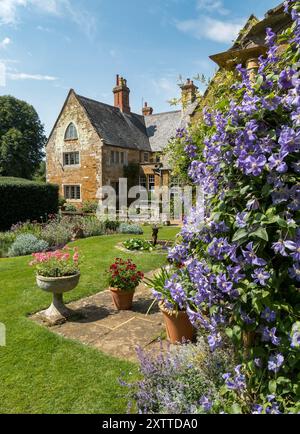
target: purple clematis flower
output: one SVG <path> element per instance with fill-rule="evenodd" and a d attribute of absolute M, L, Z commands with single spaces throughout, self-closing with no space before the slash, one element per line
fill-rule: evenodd
<path fill-rule="evenodd" d="M 266 321 L 270 323 L 275 321 L 276 317 L 276 312 L 272 311 L 269 307 L 266 307 L 264 311 L 262 312 L 261 317 L 262 318 L 266 320 Z"/>
<path fill-rule="evenodd" d="M 299 263 L 295 263 L 292 268 L 289 268 L 289 274 L 291 278 L 296 279 L 299 283 L 300 281 L 300 265 Z"/>
<path fill-rule="evenodd" d="M 293 250 L 295 246 L 295 243 L 292 241 L 287 240 L 287 242 L 281 239 L 274 243 L 273 242 L 272 247 L 273 249 L 276 254 L 279 254 L 283 256 L 288 256 L 288 254 L 286 251 L 286 249 Z"/>
<path fill-rule="evenodd" d="M 276 171 L 280 173 L 284 173 L 287 172 L 288 168 L 287 164 L 282 160 L 285 158 L 286 154 L 284 155 L 277 154 L 273 154 L 268 160 L 269 164 L 269 167 L 271 170 L 276 169 Z"/>
<path fill-rule="evenodd" d="M 259 176 L 262 172 L 265 166 L 267 161 L 265 156 L 263 155 L 259 155 L 258 157 L 250 156 L 245 159 L 243 166 L 245 173 L 248 175 L 252 174 L 254 176 Z"/>
<path fill-rule="evenodd" d="M 276 335 L 276 327 L 274 327 L 271 329 L 267 328 L 269 327 L 264 327 L 262 330 L 262 341 L 265 342 L 272 342 L 272 344 L 278 346 L 280 343 L 280 337 L 279 339 Z"/>
<path fill-rule="evenodd" d="M 246 224 L 245 220 L 248 214 L 247 212 L 241 212 L 237 214 L 236 219 L 236 224 L 239 228 L 243 228 L 246 227 L 247 224 Z"/>
<path fill-rule="evenodd" d="M 295 70 L 291 69 L 288 70 L 284 70 L 280 73 L 279 78 L 279 86 L 284 89 L 288 89 L 294 86 L 292 81 L 295 74 Z"/>
<path fill-rule="evenodd" d="M 263 407 L 261 405 L 257 404 L 255 404 L 254 406 L 253 404 L 252 413 L 253 414 L 262 414 L 263 410 Z"/>
<path fill-rule="evenodd" d="M 229 294 L 231 291 L 233 287 L 233 283 L 227 280 L 227 278 L 225 274 L 224 274 L 217 276 L 217 287 L 224 293 Z"/>
<path fill-rule="evenodd" d="M 263 286 L 266 286 L 266 281 L 270 278 L 270 274 L 262 268 L 257 268 L 251 276 L 253 277 L 255 283 L 258 283 Z"/>
<path fill-rule="evenodd" d="M 243 255 L 247 264 L 261 266 L 265 266 L 267 263 L 264 259 L 258 258 L 256 254 L 253 249 L 253 242 L 251 242 L 246 246 L 246 250 L 242 250 Z"/>
<path fill-rule="evenodd" d="M 277 355 L 271 356 L 268 362 L 268 369 L 269 371 L 273 371 L 276 373 L 277 373 L 284 362 L 284 358 L 282 354 L 278 353 Z"/>

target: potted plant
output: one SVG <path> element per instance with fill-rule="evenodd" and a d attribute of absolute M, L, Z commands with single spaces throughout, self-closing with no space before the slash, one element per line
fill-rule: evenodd
<path fill-rule="evenodd" d="M 115 262 L 110 266 L 108 273 L 108 281 L 110 288 L 114 305 L 119 310 L 130 310 L 132 307 L 133 298 L 136 288 L 144 277 L 143 273 L 137 270 L 137 266 L 133 263 L 131 259 L 125 260 L 119 259 L 121 258 L 116 258 Z"/>
<path fill-rule="evenodd" d="M 154 302 L 158 301 L 159 307 L 163 315 L 168 339 L 171 344 L 183 343 L 185 341 L 193 341 L 195 336 L 195 329 L 190 321 L 186 310 L 187 304 L 187 294 L 181 285 L 179 275 L 173 274 L 170 273 L 169 269 L 162 268 L 160 272 L 155 275 L 153 279 L 147 279 L 147 284 L 152 290 L 155 300 Z M 177 276 L 178 280 L 174 277 Z"/>
<path fill-rule="evenodd" d="M 36 278 L 37 284 L 42 290 L 53 293 L 53 300 L 51 305 L 47 310 L 43 312 L 43 316 L 46 321 L 52 324 L 63 322 L 72 314 L 72 311 L 66 307 L 63 301 L 63 293 L 71 291 L 78 285 L 80 277 L 79 262 L 79 254 L 76 248 L 72 249 L 65 247 L 64 249 L 53 252 L 32 254 L 34 259 L 29 263 L 36 268 Z"/>

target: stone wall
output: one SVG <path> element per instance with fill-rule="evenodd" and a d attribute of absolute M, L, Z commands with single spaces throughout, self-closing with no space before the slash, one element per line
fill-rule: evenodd
<path fill-rule="evenodd" d="M 89 120 L 73 92 L 71 92 L 55 127 L 51 135 L 46 149 L 47 165 L 47 181 L 59 185 L 60 189 L 60 193 L 63 197 L 63 185 L 81 185 L 81 201 L 69 201 L 79 205 L 82 201 L 95 199 L 98 187 L 102 185 L 102 142 Z M 63 166 L 63 153 L 80 151 L 80 164 L 75 166 Z M 71 122 L 75 124 L 78 134 L 78 140 L 65 140 L 64 138 L 66 129 Z"/>

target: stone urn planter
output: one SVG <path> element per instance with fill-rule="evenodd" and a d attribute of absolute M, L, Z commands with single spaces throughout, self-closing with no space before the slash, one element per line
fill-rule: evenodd
<path fill-rule="evenodd" d="M 66 307 L 63 301 L 63 293 L 68 292 L 76 288 L 79 282 L 80 278 L 80 274 L 79 272 L 76 274 L 71 276 L 57 277 L 45 277 L 38 275 L 36 277 L 38 287 L 44 291 L 48 292 L 53 294 L 53 300 L 51 306 L 46 310 L 42 314 L 43 318 L 52 325 L 67 321 L 65 320 L 72 315 L 73 311 Z"/>
<path fill-rule="evenodd" d="M 110 288 L 110 290 L 112 297 L 113 303 L 117 310 L 130 310 L 132 309 L 133 299 L 135 291 L 127 291 L 121 290 L 117 288 Z"/>
<path fill-rule="evenodd" d="M 193 341 L 195 337 L 195 329 L 191 323 L 187 314 L 186 311 L 178 311 L 166 309 L 163 303 L 159 303 L 159 307 L 163 315 L 166 328 L 167 334 L 168 339 L 171 344 L 179 344 L 185 341 Z"/>

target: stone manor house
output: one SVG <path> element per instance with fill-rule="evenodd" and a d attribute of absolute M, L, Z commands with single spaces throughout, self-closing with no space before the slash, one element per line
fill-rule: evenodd
<path fill-rule="evenodd" d="M 99 187 L 110 185 L 118 192 L 119 179 L 124 177 L 125 169 L 134 166 L 138 168 L 138 173 L 134 182 L 150 191 L 163 185 L 168 185 L 170 181 L 170 171 L 166 164 L 161 157 L 161 153 L 168 142 L 174 136 L 184 117 L 188 115 L 188 110 L 173 111 L 164 113 L 154 114 L 152 108 L 145 104 L 140 115 L 130 111 L 130 90 L 125 79 L 117 75 L 114 90 L 114 107 L 79 95 L 74 90 L 70 90 L 65 103 L 50 135 L 47 145 L 47 181 L 60 185 L 60 192 L 68 201 L 79 205 L 84 200 L 95 200 Z M 182 87 L 183 98 L 186 110 L 196 100 L 197 88 L 192 81 L 188 80 Z"/>
<path fill-rule="evenodd" d="M 68 201 L 79 205 L 86 200 L 95 200 L 99 186 L 112 185 L 118 193 L 119 179 L 124 177 L 125 170 L 133 165 L 139 170 L 135 182 L 151 191 L 161 186 L 165 186 L 171 183 L 170 168 L 161 153 L 171 138 L 175 136 L 177 128 L 185 126 L 190 122 L 201 122 L 201 115 L 197 109 L 202 97 L 198 96 L 197 87 L 189 78 L 182 86 L 182 110 L 156 114 L 146 102 L 141 114 L 132 113 L 130 107 L 130 91 L 124 78 L 117 76 L 114 90 L 114 107 L 79 95 L 74 90 L 70 91 L 49 138 L 46 149 L 47 159 L 47 181 L 60 185 L 60 192 Z M 220 69 L 233 69 L 240 62 L 254 75 L 258 67 L 258 57 L 266 53 L 265 38 L 266 27 L 270 27 L 278 32 L 284 29 L 290 22 L 290 17 L 283 12 L 283 3 L 267 12 L 263 20 L 258 20 L 255 16 L 251 16 L 232 47 L 228 51 L 210 56 Z"/>

